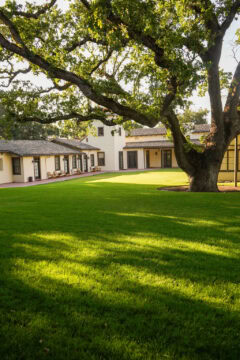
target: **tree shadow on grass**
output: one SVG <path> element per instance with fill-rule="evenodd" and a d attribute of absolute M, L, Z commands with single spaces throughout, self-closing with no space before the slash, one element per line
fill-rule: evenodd
<path fill-rule="evenodd" d="M 9 300 L 7 303 L 0 295 L 2 325 L 1 330 L 2 345 L 0 351 L 1 359 L 46 359 L 46 354 L 53 359 L 161 359 L 165 356 L 174 359 L 239 359 L 240 353 L 239 335 L 240 331 L 240 317 L 238 312 L 218 306 L 213 302 L 197 299 L 163 285 L 158 286 L 147 284 L 142 285 L 140 281 L 133 280 L 121 273 L 121 286 L 112 288 L 112 279 L 107 278 L 96 281 L 96 288 L 86 290 L 80 277 L 78 283 L 72 284 L 45 276 L 40 276 L 38 280 L 38 286 L 27 283 L 9 273 L 8 279 L 2 284 Z M 121 265 L 129 263 L 129 259 L 119 259 Z M 141 261 L 135 265 L 136 269 L 143 266 Z M 96 262 L 88 267 L 98 267 L 100 263 Z"/>
<path fill-rule="evenodd" d="M 20 209 L 14 210 L 14 199 L 6 198 L 6 205 L 12 203 L 9 212 L 2 212 L 6 217 L 1 225 L 0 244 L 2 251 L 0 255 L 0 309 L 1 335 L 0 358 L 5 359 L 115 359 L 224 359 L 238 360 L 240 356 L 239 282 L 240 278 L 238 214 L 232 212 L 239 202 L 235 194 L 210 195 L 206 199 L 197 194 L 161 194 L 146 186 L 134 186 L 135 190 L 129 194 L 129 185 L 122 184 L 117 188 L 111 184 L 106 189 L 106 185 L 100 184 L 79 189 L 78 185 L 70 188 L 64 196 L 59 184 L 54 188 L 32 189 L 23 213 Z M 18 199 L 21 204 L 26 195 L 26 189 Z M 12 208 L 15 215 L 14 220 L 11 214 Z M 40 202 L 36 208 L 36 199 Z"/>
<path fill-rule="evenodd" d="M 54 241 L 47 244 L 34 234 L 28 241 L 16 236 L 13 243 L 16 253 L 16 258 L 23 259 L 24 263 L 20 262 L 21 270 L 17 271 L 11 254 L 3 259 L 2 265 L 6 272 L 1 278 L 0 303 L 1 335 L 2 343 L 0 354 L 2 359 L 44 359 L 48 357 L 54 359 L 161 359 L 167 356 L 171 359 L 239 359 L 240 353 L 240 316 L 233 304 L 239 300 L 239 292 L 224 295 L 225 305 L 216 301 L 222 288 L 214 289 L 220 284 L 233 284 L 239 281 L 239 261 L 235 258 L 205 252 L 163 248 L 144 244 L 141 249 L 136 248 L 124 250 L 124 241 L 117 249 L 118 241 L 110 240 L 106 233 L 99 236 L 97 245 L 94 239 L 85 242 L 74 233 L 69 235 L 62 241 Z M 70 258 L 73 242 L 80 242 L 83 250 L 101 249 L 101 255 L 97 254 L 93 257 Z M 28 266 L 33 263 L 56 265 L 59 273 L 67 275 L 59 278 L 55 272 L 51 276 L 32 267 L 32 280 Z M 204 298 L 207 293 L 202 292 L 202 299 L 196 292 L 200 289 L 197 285 L 205 286 L 212 285 L 212 293 Z M 85 276 L 91 281 L 89 287 L 85 282 Z M 23 272 L 26 266 L 28 273 L 25 278 Z M 29 241 L 30 247 L 21 246 Z M 84 271 L 77 266 L 84 265 Z M 195 286 L 195 291 L 188 291 Z"/>

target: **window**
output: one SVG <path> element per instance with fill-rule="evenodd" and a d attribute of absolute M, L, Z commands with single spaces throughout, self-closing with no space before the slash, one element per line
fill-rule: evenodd
<path fill-rule="evenodd" d="M 235 159 L 234 150 L 230 150 L 232 149 L 228 150 L 225 153 L 223 160 L 222 159 L 221 170 L 219 171 L 234 171 L 235 163 Z M 240 157 L 240 151 L 238 148 L 238 170 L 237 168 L 238 172 L 240 168 L 240 161 L 239 163 Z"/>
<path fill-rule="evenodd" d="M 20 159 L 19 157 L 16 157 L 12 158 L 13 171 L 13 175 L 21 175 L 21 168 Z"/>
<path fill-rule="evenodd" d="M 81 170 L 82 172 L 82 159 L 81 155 L 78 155 L 77 158 L 77 168 Z"/>
<path fill-rule="evenodd" d="M 0 159 L 0 171 L 3 171 L 3 159 Z"/>
<path fill-rule="evenodd" d="M 98 136 L 104 136 L 104 127 L 98 127 Z"/>
<path fill-rule="evenodd" d="M 72 158 L 72 168 L 75 169 L 77 168 L 77 164 L 76 155 L 73 155 Z"/>
<path fill-rule="evenodd" d="M 91 154 L 90 156 L 91 162 L 91 166 L 94 167 L 95 166 L 94 155 L 95 154 Z"/>
<path fill-rule="evenodd" d="M 98 157 L 98 166 L 105 166 L 105 153 L 103 152 L 99 152 L 97 153 Z"/>
<path fill-rule="evenodd" d="M 61 170 L 60 161 L 60 156 L 55 156 L 55 170 L 57 171 Z"/>
<path fill-rule="evenodd" d="M 121 126 L 118 131 L 120 137 L 122 135 L 122 131 Z"/>

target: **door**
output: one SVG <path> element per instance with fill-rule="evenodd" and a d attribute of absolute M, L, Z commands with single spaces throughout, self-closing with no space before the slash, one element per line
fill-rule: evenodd
<path fill-rule="evenodd" d="M 146 168 L 150 168 L 150 153 L 148 149 L 146 152 Z"/>
<path fill-rule="evenodd" d="M 67 174 L 69 174 L 69 158 L 70 157 L 66 156 L 64 158 L 64 172 Z"/>
<path fill-rule="evenodd" d="M 83 159 L 83 170 L 84 172 L 88 172 L 88 165 L 87 156 L 88 155 L 84 154 Z"/>
<path fill-rule="evenodd" d="M 138 168 L 137 157 L 137 151 L 128 151 L 127 153 L 128 169 L 133 169 Z"/>
<path fill-rule="evenodd" d="M 123 151 L 119 151 L 119 170 L 123 170 L 124 169 L 123 162 Z"/>
<path fill-rule="evenodd" d="M 165 168 L 171 168 L 172 166 L 172 150 L 163 150 L 162 153 L 162 167 Z"/>
<path fill-rule="evenodd" d="M 40 158 L 38 157 L 34 157 L 33 163 L 34 169 L 34 176 L 35 180 L 40 180 L 41 178 L 40 163 Z"/>
<path fill-rule="evenodd" d="M 82 155 L 78 155 L 77 161 L 78 163 L 77 164 L 77 168 L 80 169 L 81 173 L 83 171 L 82 162 Z"/>

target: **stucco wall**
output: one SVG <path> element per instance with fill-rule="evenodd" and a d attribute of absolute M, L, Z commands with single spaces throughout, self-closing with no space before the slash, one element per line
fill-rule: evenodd
<path fill-rule="evenodd" d="M 158 149 L 151 149 L 149 150 L 150 164 L 151 169 L 152 167 L 159 168 L 161 167 L 161 151 Z M 145 163 L 146 165 L 146 162 Z"/>
<path fill-rule="evenodd" d="M 201 139 L 199 138 L 204 137 L 208 135 L 208 133 L 207 132 L 203 132 L 201 133 L 195 133 L 191 134 L 190 132 L 189 136 L 190 134 L 190 139 Z"/>
<path fill-rule="evenodd" d="M 96 159 L 95 163 L 98 167 L 97 158 L 97 152 L 105 152 L 105 166 L 101 166 L 102 171 L 119 170 L 119 151 L 122 151 L 122 149 L 125 144 L 125 132 L 121 126 L 121 137 L 118 132 L 114 132 L 114 135 L 112 135 L 112 131 L 119 130 L 120 126 L 116 125 L 117 126 L 109 126 L 111 127 L 105 125 L 99 121 L 94 121 L 93 125 L 95 126 L 97 135 L 97 127 L 104 127 L 104 136 L 100 136 L 88 135 L 88 137 L 82 142 L 100 149 L 99 151 L 94 151 Z M 85 151 L 83 152 L 89 153 L 89 151 Z M 90 167 L 90 161 L 89 164 Z"/>
<path fill-rule="evenodd" d="M 2 159 L 3 163 L 3 167 L 2 172 L 0 169 L 0 184 L 9 183 L 13 181 L 12 168 L 12 163 L 11 156 L 7 154 L 0 154 L 0 159 Z"/>
<path fill-rule="evenodd" d="M 223 172 L 219 172 L 218 180 L 219 182 L 224 181 L 230 181 L 230 182 L 234 181 L 234 171 L 230 172 L 225 171 Z M 238 172 L 238 176 L 237 177 L 239 182 L 240 180 L 240 172 Z"/>
<path fill-rule="evenodd" d="M 169 140 L 166 135 L 150 135 L 148 136 L 129 136 L 125 138 L 125 141 L 128 142 L 143 142 L 156 141 Z"/>
<path fill-rule="evenodd" d="M 139 151 L 138 149 L 138 169 L 144 169 L 145 167 L 144 151 L 144 149 L 140 149 Z"/>

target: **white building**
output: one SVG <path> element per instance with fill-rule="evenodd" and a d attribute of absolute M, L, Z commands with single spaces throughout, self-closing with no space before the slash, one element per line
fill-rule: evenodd
<path fill-rule="evenodd" d="M 123 128 L 119 125 L 113 126 L 107 126 L 99 121 L 94 121 L 93 125 L 96 127 L 97 132 L 96 136 L 92 135 L 87 136 L 82 142 L 101 149 L 101 151 L 97 153 L 98 166 L 100 166 L 103 171 L 115 171 L 125 169 L 137 169 L 160 168 L 177 168 L 178 166 L 175 155 L 173 142 L 168 139 L 166 129 L 165 127 L 153 128 L 140 128 L 134 129 L 129 132 L 125 132 Z M 206 135 L 209 131 L 210 126 L 206 123 L 201 125 L 196 125 L 190 136 L 193 143 L 200 145 L 199 137 Z"/>
<path fill-rule="evenodd" d="M 84 152 L 79 149 L 74 149 L 64 145 L 42 140 L 0 140 L 0 184 L 15 182 L 25 182 L 39 180 L 45 180 L 52 177 L 62 176 L 89 171 L 91 158 L 92 154 L 96 159 L 96 150 L 90 146 L 84 146 Z"/>
<path fill-rule="evenodd" d="M 105 126 L 102 122 L 98 121 L 94 121 L 93 124 L 96 128 L 96 136 L 92 135 L 88 135 L 85 139 L 82 140 L 83 143 L 102 149 L 97 153 L 97 166 L 101 167 L 101 171 L 115 171 L 124 169 L 123 150 L 124 145 L 125 147 L 125 131 L 122 126 L 117 125 L 113 126 Z"/>

